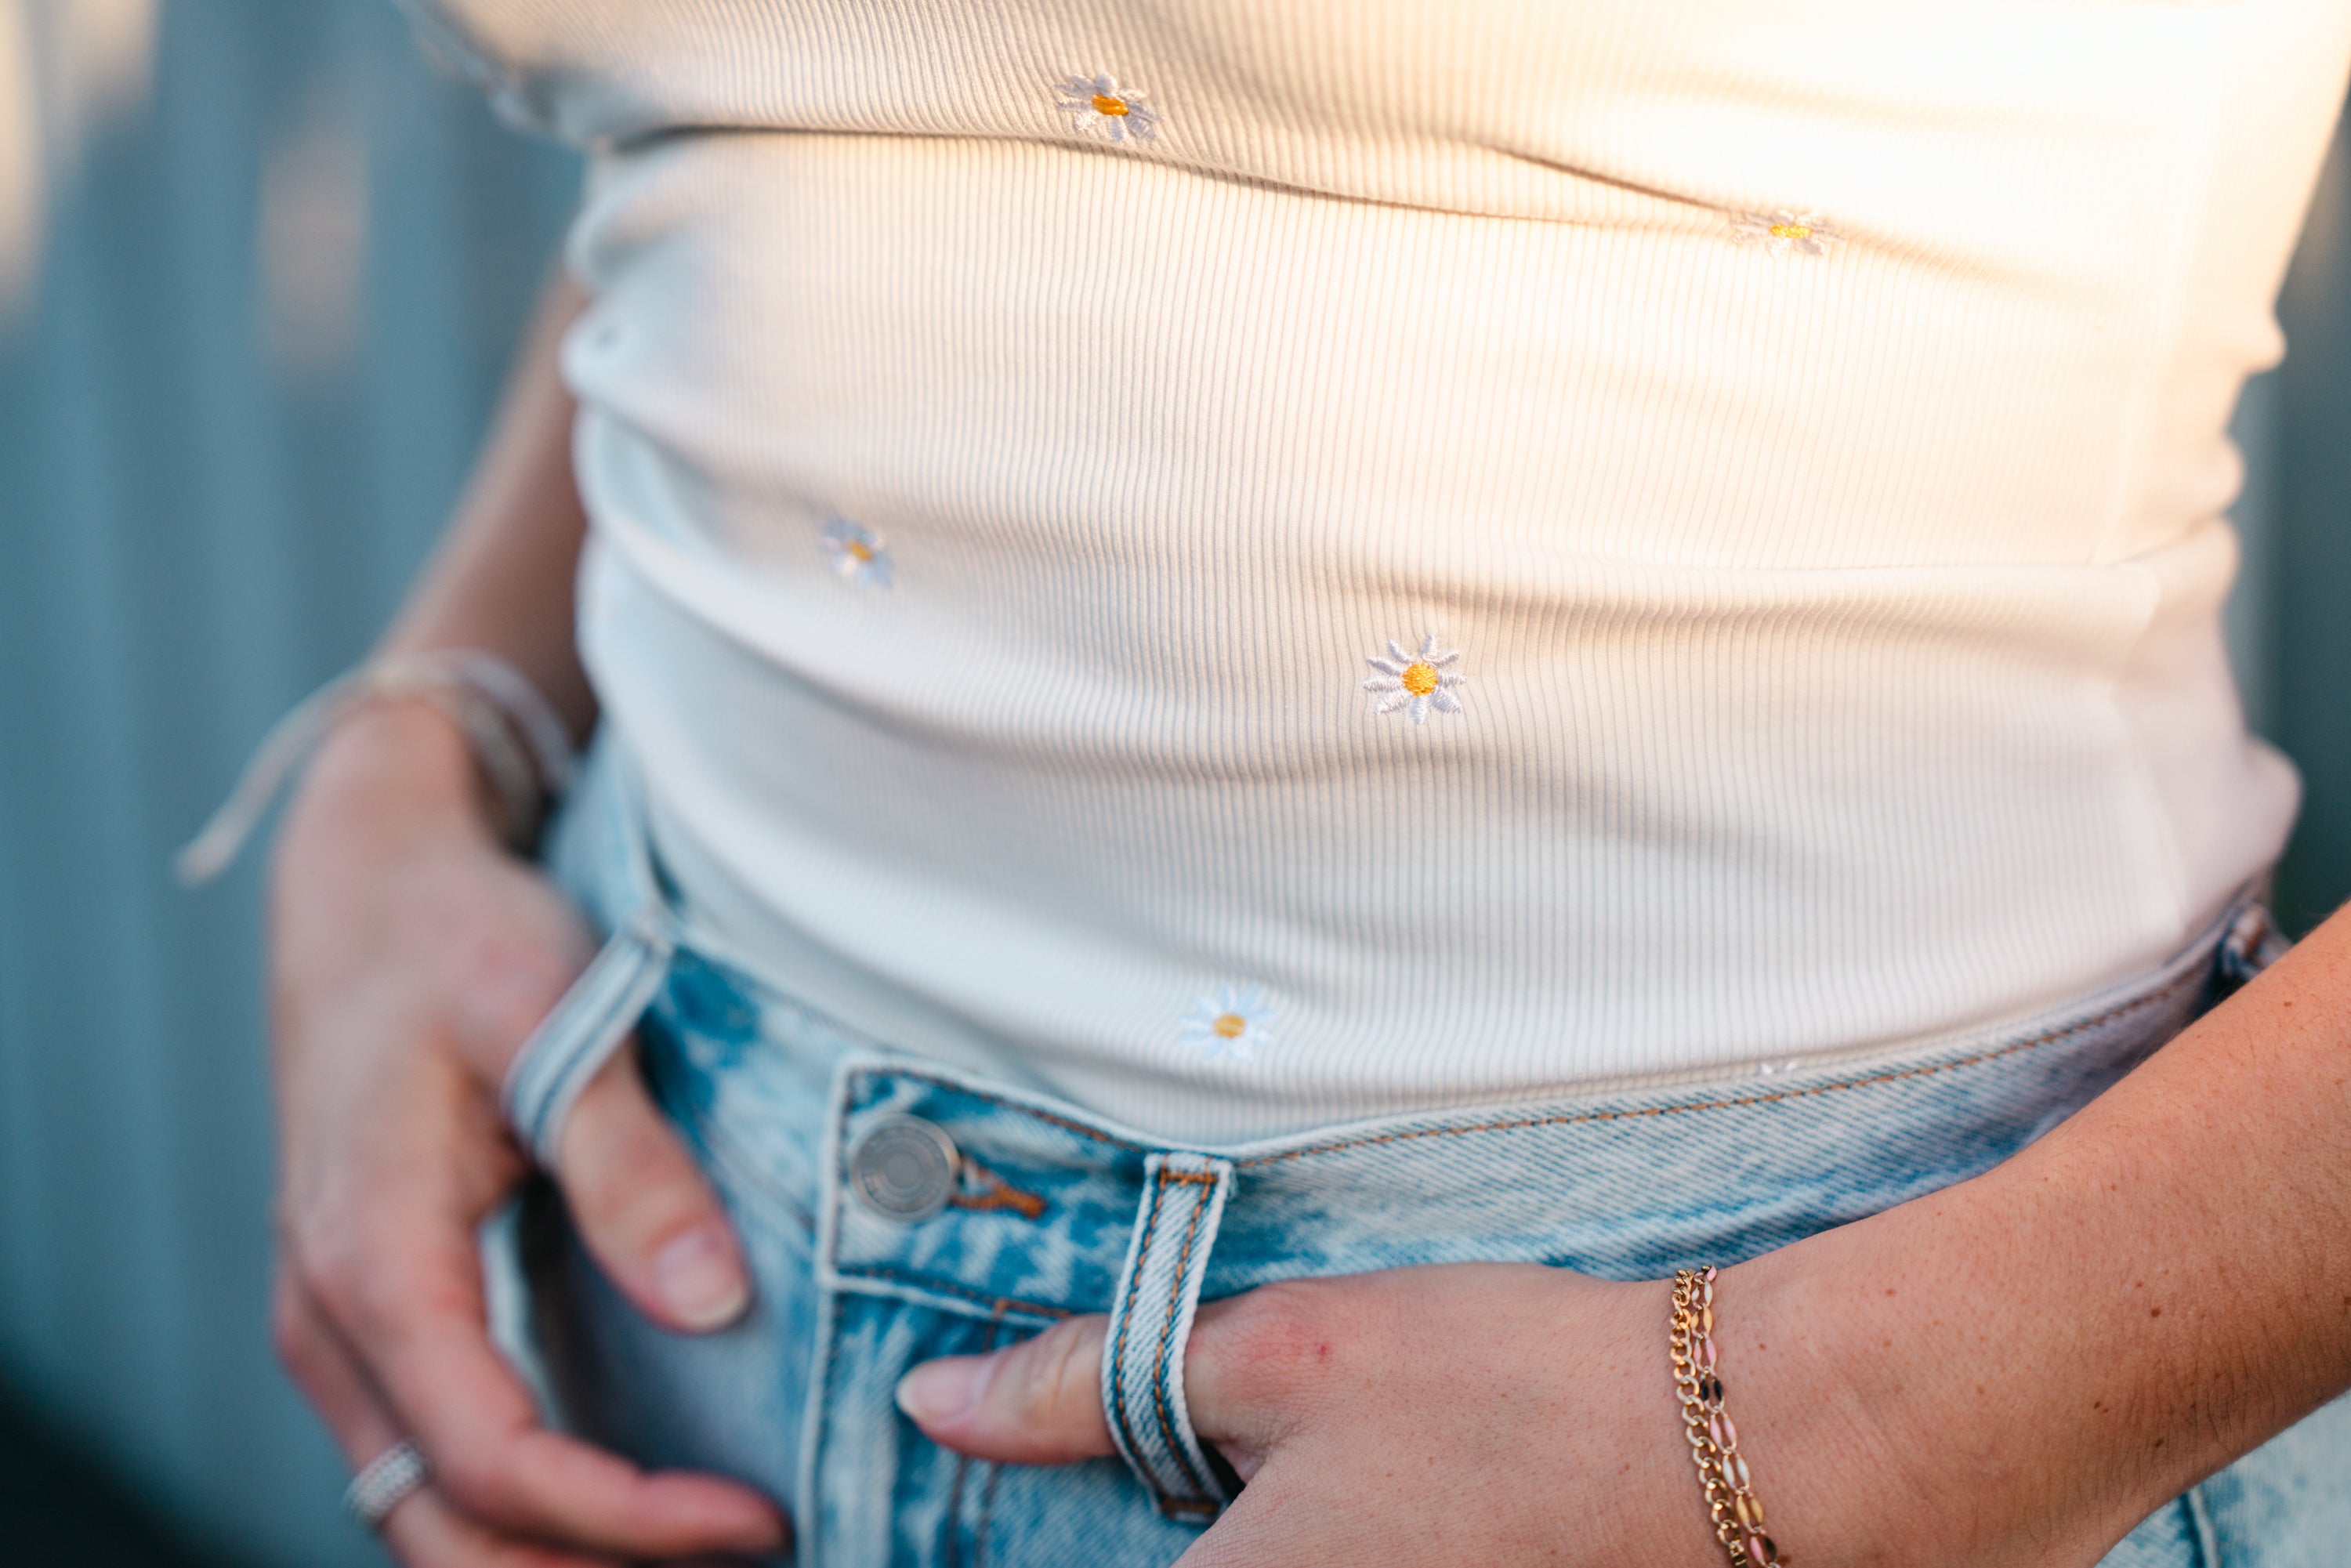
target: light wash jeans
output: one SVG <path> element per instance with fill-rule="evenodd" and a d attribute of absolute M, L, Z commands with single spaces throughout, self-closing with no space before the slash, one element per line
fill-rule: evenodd
<path fill-rule="evenodd" d="M 508 1107 L 525 1134 L 549 1147 L 572 1089 L 641 1010 L 643 1071 L 722 1193 L 748 1249 L 758 1296 L 747 1318 L 716 1335 L 680 1337 L 652 1327 L 606 1285 L 543 1196 L 520 1228 L 536 1351 L 564 1423 L 649 1464 L 701 1468 L 741 1477 L 785 1502 L 798 1524 L 798 1563 L 816 1567 L 1140 1568 L 1176 1560 L 1229 1496 L 1231 1477 L 1194 1436 L 1183 1401 L 1182 1349 L 1195 1305 L 1278 1280 L 1469 1260 L 1538 1262 L 1620 1280 L 1657 1279 L 1695 1261 L 1736 1262 L 1973 1176 L 2006 1158 L 2112 1083 L 2263 962 L 2274 940 L 2251 896 L 2155 974 L 2021 1026 L 1789 1071 L 1384 1119 L 1229 1149 L 1173 1146 L 1059 1103 L 892 1053 L 698 953 L 670 915 L 611 766 L 601 767 L 557 833 L 558 873 L 618 938 L 517 1063 Z M 1103 1397 L 1123 1458 L 1043 1469 L 971 1461 L 932 1445 L 893 1408 L 894 1382 L 919 1360 L 1002 1345 L 1070 1313 L 1112 1312 Z M 2338 1568 L 2351 1562 L 2351 1401 L 2338 1402 L 2156 1512 L 2105 1560 L 2110 1568 Z M 860 1143 L 885 1123 L 896 1163 Z M 1659 1420 L 1674 1421 L 1660 1337 Z M 1782 1525 L 1801 1558 L 1802 1521 Z"/>

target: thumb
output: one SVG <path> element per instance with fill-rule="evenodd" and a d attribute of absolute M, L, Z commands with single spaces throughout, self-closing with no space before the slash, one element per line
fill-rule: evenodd
<path fill-rule="evenodd" d="M 899 1383 L 895 1397 L 902 1410 L 935 1441 L 958 1452 L 990 1460 L 1019 1464 L 1061 1464 L 1114 1452 L 1103 1411 L 1101 1383 L 1106 1318 L 1091 1315 L 1063 1321 L 1032 1338 L 986 1355 L 940 1358 L 916 1366 Z"/>
<path fill-rule="evenodd" d="M 687 1333 L 714 1330 L 738 1318 L 750 1302 L 751 1282 L 737 1243 L 716 1197 L 674 1129 L 650 1100 L 639 1075 L 633 1044 L 615 1053 L 580 1093 L 559 1140 L 556 1178 L 588 1249 L 613 1283 L 652 1319 Z"/>

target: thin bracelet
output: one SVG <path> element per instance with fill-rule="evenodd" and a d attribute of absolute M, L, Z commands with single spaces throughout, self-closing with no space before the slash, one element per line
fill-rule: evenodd
<path fill-rule="evenodd" d="M 1784 1562 L 1765 1529 L 1764 1511 L 1752 1489 L 1747 1462 L 1738 1450 L 1738 1433 L 1724 1407 L 1724 1387 L 1718 1371 L 1718 1352 L 1712 1338 L 1715 1266 L 1677 1271 L 1674 1281 L 1670 1346 L 1675 1385 L 1717 1538 L 1727 1551 L 1732 1568 L 1783 1568 Z"/>
<path fill-rule="evenodd" d="M 449 649 L 386 656 L 368 663 L 321 687 L 277 721 L 253 752 L 225 802 L 176 857 L 173 869 L 182 883 L 198 887 L 219 874 L 235 858 L 284 783 L 340 720 L 375 703 L 417 697 L 432 702 L 465 732 L 470 753 L 499 803 L 509 842 L 519 848 L 531 842 L 549 806 L 569 788 L 577 763 L 570 741 L 551 706 L 528 678 L 506 662 L 478 650 Z"/>

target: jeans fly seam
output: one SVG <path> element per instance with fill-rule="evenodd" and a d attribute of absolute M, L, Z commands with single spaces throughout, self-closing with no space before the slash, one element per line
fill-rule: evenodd
<path fill-rule="evenodd" d="M 958 1451 L 946 1510 L 942 1557 L 944 1568 L 956 1568 L 959 1556 L 961 1502 L 971 1457 Z M 1001 1306 L 997 1314 L 989 1320 L 979 1354 L 984 1355 L 992 1351 L 1003 1323 Z"/>
<path fill-rule="evenodd" d="M 1168 1186 L 1164 1178 L 1153 1187 L 1150 1208 L 1145 1216 L 1123 1305 L 1111 1360 L 1111 1405 L 1130 1454 L 1139 1460 L 1144 1457 L 1124 1399 L 1124 1348 L 1134 1315 L 1135 1296 L 1150 1257 L 1150 1248 Z M 1154 1480 L 1153 1490 L 1160 1490 Z"/>
<path fill-rule="evenodd" d="M 1003 1466 L 990 1462 L 984 1485 L 980 1509 L 975 1531 L 973 1568 L 985 1568 L 994 1504 Z"/>
<path fill-rule="evenodd" d="M 1192 1198 L 1192 1211 L 1186 1235 L 1177 1259 L 1155 1355 L 1153 1382 L 1158 1420 L 1171 1454 L 1203 1506 L 1213 1506 L 1213 1492 L 1196 1471 L 1173 1425 L 1168 1390 L 1168 1365 L 1189 1257 L 1209 1197 L 1201 1194 Z M 1196 1174 L 1178 1176 L 1196 1183 L 1202 1178 Z"/>
<path fill-rule="evenodd" d="M 819 1401 L 811 1443 L 811 1459 L 808 1472 L 813 1481 L 821 1482 L 823 1471 L 823 1458 L 829 1449 L 830 1415 L 839 1385 L 838 1371 L 844 1334 L 840 1305 L 836 1298 L 832 1311 L 824 1314 L 829 1333 L 822 1385 L 812 1393 Z M 800 1500 L 803 1511 L 817 1514 L 820 1536 L 823 1526 L 821 1495 L 811 1495 Z M 810 1486 L 811 1494 L 820 1494 L 821 1486 Z"/>
<path fill-rule="evenodd" d="M 1421 1128 L 1294 1149 L 1237 1161 L 1237 1168 L 1249 1168 L 1353 1149 L 1436 1137 L 1645 1118 L 1750 1107 L 1886 1084 L 1980 1065 L 2037 1048 L 2100 1026 L 2168 999 L 2189 981 L 2205 977 L 2201 970 L 2191 970 L 2161 988 L 2088 1018 L 2043 1033 L 1967 1057 L 1802 1088 L 1698 1103 L 1496 1121 L 1458 1127 Z"/>

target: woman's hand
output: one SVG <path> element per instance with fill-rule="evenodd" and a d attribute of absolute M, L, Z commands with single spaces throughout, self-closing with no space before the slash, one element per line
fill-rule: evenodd
<path fill-rule="evenodd" d="M 774 1507 L 749 1489 L 709 1476 L 643 1473 L 619 1458 L 541 1427 L 531 1397 L 489 1341 L 475 1232 L 527 1173 L 526 1160 L 500 1121 L 496 1092 L 515 1051 L 591 955 L 580 917 L 537 872 L 504 852 L 489 833 L 462 735 L 428 704 L 378 706 L 345 722 L 319 755 L 282 837 L 273 884 L 273 993 L 282 1150 L 281 1254 L 275 1317 L 281 1354 L 357 1468 L 406 1437 L 432 1466 L 432 1484 L 392 1511 L 384 1533 L 408 1568 L 595 1562 L 777 1548 L 787 1531 Z M 585 1242 L 620 1290 L 654 1321 L 688 1333 L 722 1326 L 744 1310 L 750 1289 L 738 1249 L 713 1193 L 646 1094 L 624 1051 L 585 1090 L 562 1137 L 557 1178 Z"/>
<path fill-rule="evenodd" d="M 1688 1568 L 1726 1560 L 1713 1536 L 1672 1385 L 1667 1350 L 1668 1286 L 1616 1284 L 1541 1266 L 1495 1264 L 1427 1267 L 1270 1286 L 1201 1308 L 1186 1353 L 1184 1385 L 1196 1430 L 1222 1451 L 1249 1486 L 1183 1560 L 1187 1568 L 1251 1564 L 1607 1564 L 1609 1568 Z M 1113 1453 L 1099 1390 L 1104 1319 L 1087 1316 L 988 1356 L 943 1359 L 920 1365 L 901 1385 L 900 1404 L 934 1440 L 967 1454 L 1011 1463 L 1057 1463 Z M 1839 1489 L 1823 1483 L 1815 1454 L 1829 1424 L 1792 1416 L 1788 1385 L 1805 1377 L 1790 1354 L 1771 1355 L 1763 1302 L 1743 1295 L 1727 1273 L 1718 1297 L 1730 1409 L 1750 1428 L 1755 1483 L 1789 1555 L 1811 1564 L 1837 1562 L 1821 1511 Z M 1838 1468 L 1848 1480 L 1874 1468 L 1851 1450 Z"/>
<path fill-rule="evenodd" d="M 2091 1568 L 2153 1511 L 2351 1387 L 2351 912 L 2343 913 L 2080 1112 L 1990 1171 L 1727 1270 L 1717 1285 L 1715 1333 L 1728 1402 L 1775 1542 L 1804 1568 Z M 1528 1265 L 1426 1267 L 1268 1287 L 1199 1310 L 1184 1377 L 1194 1425 L 1251 1483 L 1185 1558 L 1189 1566 L 1307 1563 L 1699 1564 L 1719 1562 L 1669 1380 L 1667 1286 L 1614 1284 Z M 1098 1395 L 1102 1319 L 1073 1319 L 1005 1352 L 917 1366 L 900 1386 L 903 1407 L 942 1445 L 1003 1462 L 1057 1463 L 1112 1452 Z"/>

